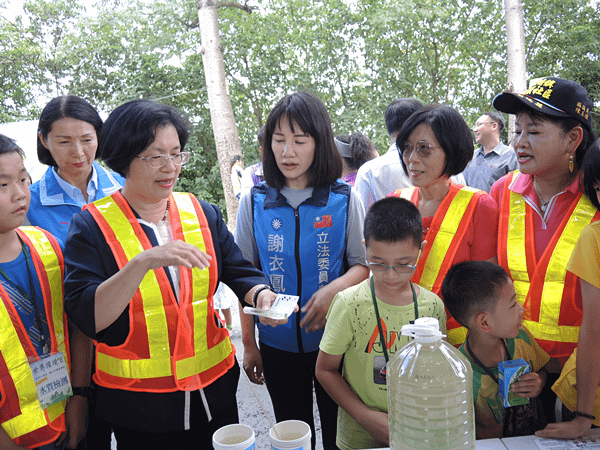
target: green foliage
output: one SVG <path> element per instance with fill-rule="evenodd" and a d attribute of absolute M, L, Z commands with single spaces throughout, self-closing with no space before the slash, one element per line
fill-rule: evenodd
<path fill-rule="evenodd" d="M 502 1 L 463 0 L 250 0 L 251 14 L 240 8 L 220 8 L 219 17 L 227 78 L 246 166 L 260 159 L 255 135 L 279 97 L 296 90 L 308 90 L 318 95 L 329 109 L 335 133 L 363 132 L 383 152 L 389 145 L 382 114 L 394 98 L 413 97 L 425 102 L 440 102 L 454 105 L 471 125 L 484 110 L 490 109 L 492 97 L 503 89 L 506 82 L 506 37 Z M 36 117 L 45 99 L 68 93 L 82 96 L 105 111 L 134 98 L 148 98 L 177 106 L 190 118 L 192 134 L 187 148 L 194 156 L 182 174 L 179 187 L 225 208 L 208 106 L 195 1 L 101 0 L 87 11 L 78 0 L 26 0 L 24 12 L 14 20 L 3 19 L 2 0 L 0 2 L 0 120 L 7 121 Z M 600 99 L 600 7 L 585 0 L 524 0 L 528 71 L 531 77 L 555 75 L 574 79 L 585 85 L 593 98 Z"/>

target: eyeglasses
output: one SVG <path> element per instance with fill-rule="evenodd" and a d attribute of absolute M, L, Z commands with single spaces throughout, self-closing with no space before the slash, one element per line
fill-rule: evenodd
<path fill-rule="evenodd" d="M 170 159 L 177 166 L 183 166 L 189 161 L 190 157 L 190 153 L 186 152 L 181 152 L 172 156 L 160 155 L 145 157 L 136 156 L 137 158 L 146 162 L 152 168 L 161 168 L 165 166 Z"/>
<path fill-rule="evenodd" d="M 405 143 L 403 147 L 402 157 L 406 158 L 410 157 L 411 154 L 414 148 L 417 153 L 421 158 L 425 158 L 429 157 L 431 152 L 434 147 L 439 147 L 428 143 L 424 141 L 419 141 L 414 145 L 409 143 Z"/>
<path fill-rule="evenodd" d="M 479 128 L 486 124 L 492 124 L 496 122 L 477 122 L 473 127 L 473 129 Z"/>
<path fill-rule="evenodd" d="M 397 273 L 405 273 L 403 274 L 411 273 L 417 269 L 417 265 L 403 264 L 399 264 L 391 266 L 389 265 L 378 263 L 369 262 L 368 265 L 371 271 L 375 272 L 379 272 L 383 273 L 390 269 Z"/>

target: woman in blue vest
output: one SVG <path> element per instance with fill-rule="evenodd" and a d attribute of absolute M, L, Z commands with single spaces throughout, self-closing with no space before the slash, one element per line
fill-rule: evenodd
<path fill-rule="evenodd" d="M 269 275 L 274 292 L 299 296 L 300 311 L 290 316 L 288 323 L 276 328 L 259 326 L 260 351 L 254 337 L 254 321 L 252 316 L 242 317 L 242 330 L 245 349 L 243 366 L 251 381 L 261 384 L 264 377 L 274 408 L 277 421 L 294 419 L 304 421 L 311 426 L 314 450 L 315 440 L 312 392 L 314 383 L 322 427 L 324 450 L 335 449 L 337 406 L 320 385 L 314 375 L 318 347 L 326 320 L 326 314 L 336 293 L 365 279 L 368 275 L 365 250 L 362 238 L 364 211 L 360 200 L 340 178 L 342 171 L 342 161 L 335 145 L 329 116 L 323 103 L 310 93 L 298 92 L 282 98 L 268 116 L 265 131 L 263 165 L 266 182 L 241 195 L 235 238 L 245 257 Z"/>
<path fill-rule="evenodd" d="M 40 180 L 31 185 L 31 204 L 27 217 L 31 225 L 39 226 L 49 231 L 64 245 L 72 216 L 86 204 L 114 193 L 122 187 L 124 180 L 121 176 L 104 168 L 95 161 L 97 157 L 98 138 L 102 125 L 102 121 L 96 109 L 84 99 L 74 96 L 61 96 L 53 99 L 46 105 L 41 114 L 38 125 L 37 144 L 38 159 L 42 163 L 50 166 Z"/>
<path fill-rule="evenodd" d="M 55 236 L 63 248 L 72 216 L 80 211 L 84 205 L 111 194 L 120 189 L 124 182 L 123 177 L 102 167 L 95 159 L 97 158 L 98 139 L 103 123 L 96 109 L 84 99 L 76 96 L 63 96 L 52 99 L 44 108 L 39 118 L 37 138 L 38 161 L 49 166 L 42 178 L 30 186 L 31 202 L 27 217 L 30 224 L 47 230 Z M 90 420 L 88 430 L 88 450 L 110 450 L 111 434 L 109 425 L 96 419 L 94 413 L 94 403 L 90 402 Z M 87 339 L 74 328 L 71 333 L 79 338 L 78 343 Z M 92 342 L 88 340 L 90 364 L 92 352 L 91 348 Z"/>

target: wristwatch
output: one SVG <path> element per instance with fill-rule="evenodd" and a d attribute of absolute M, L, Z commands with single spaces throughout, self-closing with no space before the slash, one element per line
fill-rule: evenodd
<path fill-rule="evenodd" d="M 87 386 L 85 387 L 72 387 L 73 395 L 74 396 L 79 396 L 87 398 L 89 400 L 91 399 L 93 394 L 93 390 L 92 386 Z"/>
<path fill-rule="evenodd" d="M 262 286 L 255 290 L 254 294 L 253 292 L 252 302 L 252 306 L 256 308 L 256 302 L 259 294 L 264 290 L 269 290 L 273 292 L 275 292 L 270 286 L 266 285 L 262 285 Z"/>

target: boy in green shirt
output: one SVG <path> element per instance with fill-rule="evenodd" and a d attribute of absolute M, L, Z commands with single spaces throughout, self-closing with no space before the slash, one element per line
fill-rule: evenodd
<path fill-rule="evenodd" d="M 506 412 L 498 392 L 498 362 L 521 358 L 529 364 L 530 373 L 524 374 L 511 387 L 512 392 L 521 397 L 534 399 L 540 394 L 546 379 L 544 367 L 551 358 L 538 344 L 535 339 L 522 325 L 523 307 L 517 302 L 513 283 L 506 271 L 499 265 L 486 261 L 468 261 L 454 265 L 445 276 L 442 286 L 442 295 L 449 312 L 462 325 L 469 330 L 464 344 L 458 349 L 470 360 L 474 376 L 473 383 L 477 439 L 509 437 L 502 432 Z M 527 408 L 519 426 L 525 429 L 537 411 L 534 404 Z M 538 425 L 532 424 L 527 434 L 533 434 L 537 426 L 545 427 L 545 417 L 538 418 L 534 422 L 540 421 Z"/>
<path fill-rule="evenodd" d="M 387 408 L 386 365 L 389 357 L 409 342 L 409 338 L 401 335 L 402 326 L 412 322 L 418 317 L 434 317 L 439 320 L 441 329 L 445 333 L 446 317 L 443 303 L 437 295 L 411 282 L 422 247 L 422 222 L 418 209 L 409 201 L 395 197 L 388 197 L 373 204 L 367 213 L 365 220 L 364 235 L 368 261 L 372 276 L 366 280 L 337 294 L 328 313 L 324 335 L 321 341 L 315 376 L 339 406 L 338 414 L 336 444 L 341 449 L 355 449 L 385 447 L 389 446 L 389 436 Z M 343 372 L 339 373 L 339 367 L 343 357 Z"/>

